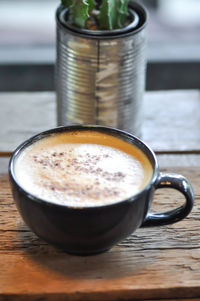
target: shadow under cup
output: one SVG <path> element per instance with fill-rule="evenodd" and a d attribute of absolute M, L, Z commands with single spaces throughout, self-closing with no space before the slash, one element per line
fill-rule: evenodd
<path fill-rule="evenodd" d="M 140 227 L 155 226 L 170 224 L 179 221 L 187 216 L 193 207 L 194 197 L 192 186 L 186 178 L 180 175 L 174 174 L 166 174 L 160 173 L 155 155 L 149 147 L 145 145 L 142 141 L 130 134 L 119 130 L 95 125 L 96 126 L 69 126 L 56 128 L 39 134 L 26 141 L 17 148 L 10 159 L 9 168 L 9 175 L 13 196 L 20 214 L 25 222 L 39 237 L 52 244 L 72 254 L 87 255 L 99 253 L 107 250 L 125 238 Z M 127 199 L 114 203 L 106 205 L 91 207 L 75 207 L 53 203 L 40 199 L 26 191 L 19 185 L 14 171 L 15 163 L 19 156 L 25 149 L 41 139 L 45 138 L 52 134 L 68 132 L 77 130 L 80 131 L 84 130 L 95 131 L 108 134 L 119 138 L 126 141 L 140 149 L 145 155 L 151 163 L 153 170 L 152 177 L 145 187 L 138 193 Z M 183 205 L 177 208 L 167 212 L 154 214 L 149 213 L 150 206 L 154 193 L 156 189 L 165 187 L 177 189 L 184 195 L 185 201 Z"/>

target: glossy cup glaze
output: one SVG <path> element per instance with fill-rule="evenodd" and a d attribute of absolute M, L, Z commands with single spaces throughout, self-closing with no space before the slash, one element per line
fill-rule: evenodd
<path fill-rule="evenodd" d="M 155 155 L 152 150 L 139 139 L 125 132 L 115 129 L 99 126 L 93 126 L 69 126 L 56 128 L 39 134 L 26 141 L 17 148 L 10 159 L 9 168 L 9 175 L 14 199 L 21 215 L 25 222 L 39 237 L 52 244 L 70 253 L 82 255 L 88 255 L 102 252 L 107 250 L 132 233 L 139 227 L 156 226 L 171 224 L 180 221 L 188 215 L 193 207 L 194 197 L 192 186 L 186 178 L 180 175 L 174 174 L 166 174 L 160 173 L 157 161 Z M 41 139 L 48 137 L 48 134 L 72 131 L 74 130 L 88 130 L 101 132 L 113 135 L 130 143 L 136 146 L 143 151 L 150 161 L 153 168 L 153 174 L 151 179 L 143 190 L 129 198 L 113 204 L 91 207 L 76 208 L 68 206 L 56 204 L 40 199 L 26 191 L 20 186 L 16 178 L 14 170 L 14 166 L 19 154 L 29 146 Z M 149 213 L 150 206 L 155 190 L 159 188 L 167 188 L 175 188 L 185 196 L 185 201 L 183 205 L 177 208 L 167 212 L 154 214 Z"/>

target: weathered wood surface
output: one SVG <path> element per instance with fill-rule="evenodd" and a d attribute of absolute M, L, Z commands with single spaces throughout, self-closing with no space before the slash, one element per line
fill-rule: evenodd
<path fill-rule="evenodd" d="M 200 95 L 199 91 L 146 92 L 144 103 L 143 139 L 158 153 L 158 160 L 163 171 L 179 172 L 189 178 L 194 187 L 196 196 L 195 207 L 189 217 L 179 223 L 169 226 L 145 229 L 140 229 L 108 252 L 103 254 L 89 257 L 78 257 L 69 255 L 58 250 L 39 239 L 28 229 L 21 219 L 17 211 L 11 195 L 7 172 L 9 158 L 8 155 L 23 141 L 33 135 L 56 125 L 56 117 L 55 94 L 50 92 L 40 93 L 0 93 L 0 225 L 0 300 L 114 300 L 159 300 L 172 301 L 176 299 L 184 301 L 200 300 L 200 221 L 199 217 L 200 207 L 200 133 L 199 129 L 200 123 Z M 182 203 L 183 199 L 182 195 L 175 191 L 157 190 L 152 210 L 163 211 Z"/>
<path fill-rule="evenodd" d="M 156 151 L 161 152 L 200 152 L 200 100 L 200 92 L 197 90 L 187 91 L 171 91 L 149 92 L 145 93 L 144 106 L 143 131 L 142 138 L 147 143 Z M 12 152 L 22 141 L 39 132 L 55 126 L 56 124 L 56 115 L 55 94 L 52 92 L 38 92 L 33 93 L 0 93 L 0 152 Z"/>
<path fill-rule="evenodd" d="M 81 257 L 69 255 L 58 250 L 39 239 L 24 225 L 15 207 L 11 194 L 7 174 L 1 172 L 0 181 L 0 264 L 1 269 L 0 276 L 0 300 L 134 300 L 148 300 L 178 298 L 200 298 L 200 220 L 199 216 L 200 208 L 200 187 L 199 183 L 200 173 L 200 167 L 171 168 L 162 170 L 177 172 L 182 174 L 190 179 L 194 187 L 196 198 L 194 210 L 185 220 L 173 225 L 161 227 L 140 229 L 108 252 L 103 254 L 87 257 Z M 182 195 L 173 190 L 165 190 L 161 189 L 156 192 L 153 210 L 163 211 L 182 203 L 183 199 Z"/>
<path fill-rule="evenodd" d="M 0 93 L 0 150 L 2 152 L 7 152 L 12 151 L 21 143 L 28 138 L 37 133 L 55 126 L 56 123 L 55 118 L 56 117 L 55 110 L 55 94 L 48 92 L 43 93 Z"/>

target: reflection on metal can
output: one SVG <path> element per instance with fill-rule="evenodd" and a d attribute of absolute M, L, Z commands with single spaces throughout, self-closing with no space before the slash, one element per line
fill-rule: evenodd
<path fill-rule="evenodd" d="M 145 59 L 145 35 L 146 13 L 144 9 L 138 4 L 132 3 L 129 8 L 133 16 L 134 26 L 133 28 L 126 27 L 120 30 L 106 31 L 92 31 L 74 28 L 67 23 L 67 16 L 68 10 L 61 7 L 57 11 L 57 51 L 56 74 L 57 106 L 57 115 L 58 125 L 83 124 L 96 124 L 113 127 L 128 131 L 140 137 L 141 133 L 142 113 L 142 102 L 144 89 L 146 64 Z"/>

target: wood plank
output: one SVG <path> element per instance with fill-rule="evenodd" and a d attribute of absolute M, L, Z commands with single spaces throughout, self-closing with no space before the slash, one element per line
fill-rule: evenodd
<path fill-rule="evenodd" d="M 169 151 L 190 151 L 199 150 L 200 142 L 200 133 L 199 129 L 200 121 L 200 112 L 199 108 L 200 100 L 200 95 L 199 91 L 178 91 L 148 92 L 144 104 L 144 115 L 143 134 L 143 138 L 154 150 L 162 152 Z"/>
<path fill-rule="evenodd" d="M 173 41 L 173 43 L 165 40 L 161 43 L 149 41 L 147 51 L 147 57 L 148 63 L 161 63 L 165 62 L 170 63 L 179 63 L 179 65 L 184 62 L 200 62 L 200 45 L 198 41 L 190 41 L 190 43 L 186 43 L 178 41 Z M 55 65 L 56 49 L 54 44 L 46 44 L 45 46 L 40 44 L 32 44 L 22 48 L 21 45 L 16 45 L 15 47 L 11 47 L 5 44 L 2 44 L 0 50 L 0 65 L 18 65 L 18 68 L 25 64 L 29 65 L 39 64 L 43 65 L 48 64 Z M 189 77 L 189 73 L 185 75 Z M 4 77 L 3 81 L 7 81 Z M 166 85 L 166 81 L 164 84 Z"/>
<path fill-rule="evenodd" d="M 200 168 L 194 167 L 174 168 L 170 167 L 163 170 L 177 172 L 187 176 L 193 184 L 196 196 L 195 206 L 191 214 L 185 219 L 177 224 L 161 227 L 140 229 L 106 253 L 94 256 L 82 257 L 69 255 L 47 244 L 35 236 L 22 221 L 13 202 L 10 190 L 7 174 L 1 173 L 0 180 L 0 263 L 1 268 L 0 279 L 0 300 L 37 300 L 41 298 L 48 300 L 146 300 L 178 298 L 200 298 L 200 245 L 199 232 L 200 188 L 199 184 Z M 182 195 L 176 192 L 161 189 L 156 192 L 153 210 L 163 211 L 172 207 L 182 203 Z"/>
<path fill-rule="evenodd" d="M 11 158 L 7 157 L 0 157 L 0 174 L 6 174 L 8 172 L 8 168 L 9 160 Z"/>
<path fill-rule="evenodd" d="M 144 106 L 144 115 L 142 139 L 156 151 L 163 152 L 200 152 L 200 133 L 199 129 L 200 119 L 200 112 L 199 108 L 200 94 L 198 90 L 192 91 L 171 91 L 149 92 L 145 93 Z M 55 93 L 51 92 L 37 92 L 33 93 L 0 93 L 0 128 L 4 130 L 0 130 L 0 152 L 12 152 L 22 141 L 39 132 L 55 126 L 56 124 L 56 116 Z"/>
<path fill-rule="evenodd" d="M 55 94 L 50 92 L 46 92 L 42 93 L 0 93 L 0 104 L 1 108 L 0 113 L 0 123 L 1 127 L 0 138 L 0 150 L 6 152 L 10 152 L 14 150 L 17 146 L 25 140 L 32 136 L 41 131 L 46 130 L 56 125 L 55 102 Z"/>
<path fill-rule="evenodd" d="M 175 167 L 191 167 L 200 166 L 200 154 L 181 154 L 183 155 L 177 154 L 172 155 L 166 154 L 158 154 L 157 157 L 160 168 Z"/>

